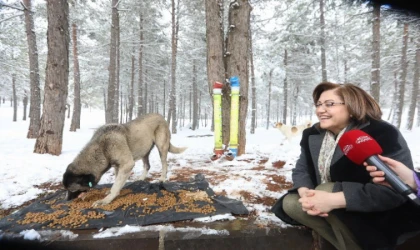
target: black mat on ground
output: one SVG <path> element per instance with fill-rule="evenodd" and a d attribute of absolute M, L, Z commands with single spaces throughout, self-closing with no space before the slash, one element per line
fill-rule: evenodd
<path fill-rule="evenodd" d="M 124 225 L 148 225 L 179 221 L 230 213 L 236 215 L 243 215 L 248 214 L 248 211 L 241 201 L 230 199 L 226 197 L 217 195 L 214 192 L 209 186 L 203 175 L 199 174 L 190 182 L 175 182 L 153 183 L 142 181 L 138 181 L 126 184 L 123 189 L 133 195 L 151 195 L 156 198 L 155 203 L 144 206 L 140 206 L 135 204 L 127 205 L 122 205 L 111 210 L 106 210 L 100 207 L 96 208 L 89 207 L 75 210 L 70 203 L 75 201 L 66 201 L 65 196 L 66 192 L 61 190 L 35 202 L 28 206 L 0 220 L 0 229 L 4 232 L 18 232 L 28 229 L 42 230 L 59 229 L 95 229 L 106 228 Z M 181 203 L 186 199 L 179 194 L 186 191 L 190 194 L 203 194 L 208 198 L 204 199 L 190 200 L 188 204 Z M 79 216 L 76 222 L 63 222 L 65 217 L 75 213 L 76 210 Z M 111 184 L 99 185 L 95 189 L 111 188 Z M 164 204 L 167 200 L 170 200 L 177 205 Z M 41 214 L 43 219 L 36 221 Z M 119 196 L 129 195 L 122 192 Z M 117 201 L 117 197 L 113 202 Z"/>

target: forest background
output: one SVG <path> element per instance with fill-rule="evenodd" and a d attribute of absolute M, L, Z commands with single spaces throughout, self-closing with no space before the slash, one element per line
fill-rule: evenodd
<path fill-rule="evenodd" d="M 13 119 L 30 119 L 27 138 L 37 138 L 34 152 L 60 155 L 64 118 L 72 116 L 71 131 L 76 131 L 80 126 L 81 107 L 103 108 L 106 122 L 126 122 L 145 113 L 156 112 L 163 114 L 171 124 L 172 133 L 177 133 L 177 127 L 187 127 L 194 130 L 212 120 L 212 86 L 215 81 L 224 82 L 223 97 L 224 144 L 228 145 L 230 97 L 228 77 L 239 75 L 241 83 L 240 140 L 240 154 L 245 150 L 245 128 L 254 133 L 257 126 L 269 128 L 275 122 L 299 124 L 313 115 L 312 90 L 321 81 L 356 84 L 368 91 L 388 111 L 383 117 L 399 127 L 405 123 L 409 130 L 420 124 L 419 92 L 420 42 L 418 17 L 405 11 L 397 11 L 389 6 L 367 1 L 323 0 L 214 0 L 185 1 L 179 0 L 140 1 L 124 0 L 59 1 L 23 0 L 0 0 L 0 104 L 14 106 Z M 24 107 L 24 114 L 16 114 L 20 105 Z M 407 121 L 402 122 L 403 112 L 407 113 Z"/>

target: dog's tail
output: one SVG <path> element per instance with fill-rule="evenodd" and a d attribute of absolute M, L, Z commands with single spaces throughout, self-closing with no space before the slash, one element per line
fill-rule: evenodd
<path fill-rule="evenodd" d="M 188 148 L 186 147 L 177 147 L 173 146 L 170 142 L 169 149 L 168 151 L 171 153 L 178 154 L 183 152 Z"/>

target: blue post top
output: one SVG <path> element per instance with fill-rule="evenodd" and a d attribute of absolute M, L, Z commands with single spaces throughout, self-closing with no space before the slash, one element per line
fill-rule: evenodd
<path fill-rule="evenodd" d="M 236 148 L 230 148 L 229 151 L 229 153 L 233 155 L 233 157 L 236 157 L 238 152 L 238 149 Z"/>
<path fill-rule="evenodd" d="M 234 76 L 230 78 L 230 81 L 231 87 L 239 87 L 240 85 L 239 81 L 239 77 L 238 76 Z"/>

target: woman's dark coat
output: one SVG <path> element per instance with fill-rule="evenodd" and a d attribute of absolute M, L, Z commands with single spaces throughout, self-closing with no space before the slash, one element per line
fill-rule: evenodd
<path fill-rule="evenodd" d="M 414 213 L 415 208 L 405 197 L 388 187 L 372 183 L 370 176 L 363 165 L 358 165 L 350 161 L 337 145 L 332 159 L 330 171 L 331 181 L 335 183 L 333 192 L 343 192 L 346 200 L 346 208 L 334 210 L 330 212 L 336 215 L 340 220 L 346 224 L 356 238 L 363 249 L 385 248 L 397 244 L 397 238 L 403 232 L 407 231 L 420 230 L 419 222 L 412 220 L 420 215 L 420 210 Z M 288 193 L 296 193 L 298 188 L 303 187 L 313 189 L 320 184 L 320 177 L 318 167 L 318 159 L 321 147 L 326 131 L 319 128 L 318 123 L 303 132 L 301 143 L 301 153 L 292 174 L 294 186 Z M 401 162 L 413 170 L 413 164 L 410 151 L 405 140 L 397 128 L 384 121 L 371 120 L 371 121 L 356 128 L 367 133 L 377 141 L 383 150 L 383 155 Z M 285 214 L 282 207 L 283 195 L 272 209 L 277 217 L 290 224 L 298 225 L 300 224 Z"/>

